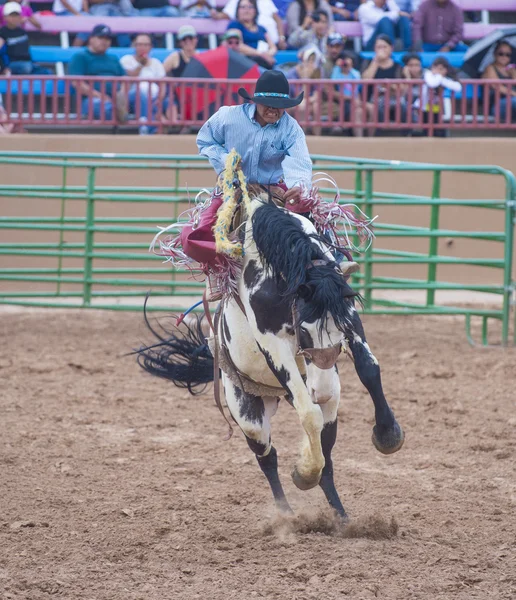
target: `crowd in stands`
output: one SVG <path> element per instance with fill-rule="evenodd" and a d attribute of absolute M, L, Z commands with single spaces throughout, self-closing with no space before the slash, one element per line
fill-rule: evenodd
<path fill-rule="evenodd" d="M 220 37 L 220 44 L 249 58 L 262 69 L 283 68 L 294 90 L 299 80 L 335 80 L 321 91 L 315 84 L 306 91 L 302 109 L 314 117 L 326 114 L 331 121 L 353 122 L 353 135 L 375 134 L 368 124 L 397 119 L 408 125 L 404 133 L 410 134 L 414 123 L 438 122 L 444 95 L 460 92 L 462 87 L 456 71 L 446 57 L 455 52 L 464 52 L 467 48 L 463 40 L 464 14 L 453 0 L 229 0 L 223 8 L 217 8 L 214 0 L 181 0 L 176 7 L 164 0 L 53 0 L 53 13 L 57 15 L 188 17 L 192 23 L 180 28 L 176 36 L 177 48 L 163 62 L 149 56 L 155 40 L 151 34 L 141 33 L 130 39 L 127 34 L 117 35 L 119 46 L 132 45 L 121 59 L 108 52 L 115 38 L 108 25 L 97 25 L 88 33 L 76 34 L 73 44 L 85 47 L 74 55 L 68 67 L 68 75 L 121 77 L 126 75 L 143 79 L 138 85 L 133 85 L 122 99 L 119 86 L 76 83 L 76 91 L 82 98 L 82 114 L 110 119 L 113 111 L 137 113 L 141 135 L 155 132 L 147 123 L 163 116 L 171 123 L 179 122 L 181 107 L 177 97 L 156 83 L 148 83 L 149 79 L 180 78 L 189 62 L 199 51 L 200 36 L 196 33 L 195 18 L 208 18 L 227 22 L 226 32 Z M 52 72 L 32 61 L 29 35 L 24 28 L 27 22 L 37 29 L 41 24 L 26 0 L 11 0 L 0 7 L 0 69 L 3 76 L 43 74 Z M 511 44 L 502 40 L 495 48 L 493 60 L 482 73 L 483 78 L 504 80 L 504 85 L 492 88 L 489 95 L 490 113 L 498 112 L 503 120 L 510 111 L 510 120 L 516 121 L 516 68 L 513 62 L 514 50 Z M 345 37 L 334 31 L 337 21 L 358 21 L 362 26 L 362 49 L 372 52 L 372 58 L 364 60 L 350 48 Z M 295 49 L 298 62 L 288 65 L 276 65 L 276 54 L 283 49 Z M 400 80 L 400 85 L 361 86 L 360 80 Z M 437 53 L 429 69 L 422 69 L 421 51 Z M 6 133 L 9 128 L 0 97 L 0 132 Z M 399 63 L 392 53 L 404 52 Z M 434 135 L 446 135 L 444 130 L 436 129 Z M 320 132 L 320 127 L 313 127 L 314 134 Z"/>

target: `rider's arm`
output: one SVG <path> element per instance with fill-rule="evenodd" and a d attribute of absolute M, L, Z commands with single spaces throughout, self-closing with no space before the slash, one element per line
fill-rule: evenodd
<path fill-rule="evenodd" d="M 215 170 L 218 175 L 224 168 L 228 153 L 224 145 L 225 141 L 225 136 L 224 131 L 229 107 L 221 107 L 202 127 L 197 136 L 197 144 L 200 155 L 205 156 Z"/>
<path fill-rule="evenodd" d="M 307 146 L 304 132 L 296 121 L 294 121 L 291 135 L 289 135 L 286 149 L 286 155 L 282 162 L 282 166 L 285 183 L 288 188 L 298 185 L 302 185 L 310 189 L 312 184 L 312 163 Z"/>

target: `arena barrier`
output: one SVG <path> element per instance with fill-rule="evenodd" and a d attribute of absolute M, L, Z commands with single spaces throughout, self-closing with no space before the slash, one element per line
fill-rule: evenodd
<path fill-rule="evenodd" d="M 205 283 L 191 278 L 188 271 L 174 271 L 147 250 L 157 228 L 174 222 L 203 188 L 213 183 L 213 174 L 207 162 L 198 156 L 165 155 L 4 152 L 0 157 L 1 238 L 0 247 L 0 303 L 28 306 L 141 310 L 147 290 L 153 289 L 149 310 L 181 311 L 198 300 Z M 516 181 L 512 173 L 497 166 L 453 166 L 313 155 L 314 170 L 327 173 L 339 182 L 341 201 L 354 203 L 371 216 L 381 213 L 375 224 L 375 243 L 356 259 L 362 263 L 362 272 L 353 275 L 352 284 L 363 294 L 364 312 L 369 314 L 438 315 L 464 315 L 469 340 L 478 334 L 484 346 L 491 342 L 487 324 L 495 320 L 497 339 L 504 345 L 509 342 L 511 305 L 515 287 L 512 268 L 516 198 Z M 459 178 L 467 175 L 479 189 L 488 189 L 487 198 L 458 198 L 441 192 L 445 189 L 461 191 Z M 406 189 L 417 180 L 418 190 L 424 180 L 428 182 L 427 195 L 380 191 L 386 187 Z M 393 207 L 401 217 L 394 223 L 386 222 Z M 459 244 L 460 255 L 451 255 L 446 248 Z M 472 330 L 472 317 L 479 317 L 482 327 Z M 320 189 L 324 197 L 333 197 L 334 188 Z M 485 306 L 472 302 L 479 294 L 485 299 Z M 407 293 L 415 294 L 413 299 L 405 297 Z"/>
<path fill-rule="evenodd" d="M 148 113 L 146 125 L 156 128 L 157 133 L 166 133 L 170 127 L 200 127 L 220 106 L 237 104 L 243 101 L 237 92 L 242 85 L 252 92 L 254 83 L 248 80 L 220 79 L 169 79 L 143 81 L 137 78 L 26 76 L 12 76 L 0 81 L 0 91 L 10 121 L 25 127 L 68 128 L 72 126 L 80 128 L 98 127 L 116 130 L 122 127 L 136 128 L 141 124 L 143 104 L 153 108 Z M 378 130 L 399 132 L 404 135 L 424 133 L 430 136 L 441 135 L 448 130 L 516 130 L 516 110 L 513 103 L 506 103 L 500 92 L 505 80 L 462 80 L 463 89 L 460 93 L 436 95 L 433 89 L 429 91 L 426 111 L 418 107 L 418 98 L 423 98 L 423 81 L 392 80 L 345 81 L 346 93 L 335 87 L 344 84 L 330 80 L 300 80 L 292 83 L 293 93 L 304 91 L 306 100 L 291 111 L 302 126 L 316 134 L 337 129 L 360 135 L 366 132 L 373 136 Z M 112 99 L 111 106 L 100 101 L 96 111 L 91 97 L 77 95 L 74 88 L 81 81 L 91 86 L 96 85 L 99 93 Z M 128 99 L 131 89 L 138 85 L 140 90 L 131 104 Z"/>

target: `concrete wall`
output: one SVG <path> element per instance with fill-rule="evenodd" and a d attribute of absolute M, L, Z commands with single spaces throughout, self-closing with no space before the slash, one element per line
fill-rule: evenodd
<path fill-rule="evenodd" d="M 309 151 L 316 154 L 464 165 L 498 165 L 516 172 L 516 139 L 433 139 L 379 138 L 365 139 L 308 137 Z M 85 152 L 171 154 L 195 154 L 195 136 L 102 136 L 26 135 L 0 138 L 0 150 L 18 150 L 52 152 Z M 442 180 L 441 197 L 500 199 L 506 197 L 502 178 L 484 175 L 444 173 Z M 443 208 L 441 212 L 441 227 L 446 229 L 489 231 L 503 230 L 503 213 L 478 209 Z M 428 196 L 431 192 L 432 181 L 429 173 L 384 173 L 375 175 L 374 190 Z M 98 183 L 102 185 L 167 186 L 174 182 L 169 170 L 157 171 L 105 171 L 99 173 Z M 501 245 L 488 242 L 473 242 L 452 236 L 439 240 L 439 253 L 446 256 L 486 257 L 501 258 Z M 47 184 L 60 182 L 60 170 L 43 167 L 16 167 L 0 165 L 0 181 L 4 184 Z M 59 215 L 59 202 L 55 200 L 19 200 L 0 198 L 0 215 Z M 428 226 L 430 209 L 398 206 L 382 207 L 374 208 L 380 222 Z M 439 279 L 466 283 L 501 282 L 501 273 L 475 267 L 439 266 Z M 134 204 L 118 205 L 99 206 L 99 215 L 114 214 L 118 211 L 135 216 L 163 216 L 163 207 L 152 207 Z M 409 238 L 385 238 L 377 242 L 378 247 L 427 252 L 429 241 Z M 425 277 L 425 266 L 384 265 L 375 270 L 376 274 L 406 277 Z M 181 185 L 213 186 L 213 173 L 208 170 L 183 173 Z M 4 240 L 48 241 L 55 238 L 55 234 L 18 232 L 1 232 Z M 336 177 L 339 186 L 353 189 L 353 174 L 339 173 Z M 0 256 L 0 266 L 27 266 L 27 261 Z M 85 184 L 85 171 L 70 172 L 68 184 Z M 82 214 L 82 206 L 71 203 L 67 211 L 69 216 Z M 67 241 L 81 238 L 78 234 L 67 234 Z M 129 241 L 129 236 L 115 238 L 121 241 Z M 105 235 L 98 238 L 107 241 L 111 236 Z M 68 266 L 81 264 L 71 261 Z"/>

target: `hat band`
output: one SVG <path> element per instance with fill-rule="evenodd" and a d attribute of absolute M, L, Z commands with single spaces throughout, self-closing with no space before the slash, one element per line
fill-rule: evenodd
<path fill-rule="evenodd" d="M 290 96 L 288 94 L 269 92 L 263 92 L 258 93 L 255 93 L 254 96 L 257 97 L 270 97 L 289 98 L 290 100 Z"/>

